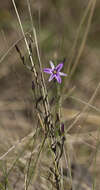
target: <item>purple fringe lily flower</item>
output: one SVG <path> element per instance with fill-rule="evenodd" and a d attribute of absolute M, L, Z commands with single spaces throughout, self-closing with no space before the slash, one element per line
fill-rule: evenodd
<path fill-rule="evenodd" d="M 50 64 L 51 68 L 44 68 L 44 70 L 43 71 L 49 74 L 50 74 L 49 83 L 54 77 L 56 79 L 58 83 L 61 83 L 61 77 L 59 76 L 66 76 L 68 75 L 62 72 L 59 71 L 62 69 L 63 65 L 63 63 L 58 64 L 56 67 L 54 65 L 52 61 L 50 61 Z"/>

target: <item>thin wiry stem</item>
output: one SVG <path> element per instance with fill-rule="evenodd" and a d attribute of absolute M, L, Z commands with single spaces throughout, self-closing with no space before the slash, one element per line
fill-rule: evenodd
<path fill-rule="evenodd" d="M 71 55 L 71 59 L 70 59 L 68 64 L 67 73 L 71 72 L 70 71 L 71 65 L 74 57 L 75 51 L 75 49 L 77 45 L 78 40 L 82 26 L 85 21 L 86 18 L 89 11 L 91 7 L 91 5 L 93 1 L 94 0 L 90 0 L 87 6 L 83 16 L 82 18 L 78 29 L 77 32 L 73 46 L 71 52 L 70 57 Z"/>
<path fill-rule="evenodd" d="M 37 167 L 38 161 L 39 163 L 40 156 L 44 147 L 46 140 L 47 137 L 45 136 L 41 144 L 40 149 L 38 153 L 37 157 L 33 166 L 33 171 L 28 180 L 28 183 L 26 179 L 26 183 L 25 186 L 26 190 L 28 190 L 29 185 L 33 176 L 32 174 L 35 173 Z M 28 170 L 32 169 L 30 167 L 29 166 Z M 34 182 L 34 178 L 35 178 L 34 176 L 33 180 Z M 30 157 L 30 159 L 31 159 L 31 158 Z M 30 161 L 31 163 L 31 160 Z"/>
<path fill-rule="evenodd" d="M 48 116 L 50 114 L 51 116 L 50 112 L 50 108 L 47 94 L 47 91 L 44 78 L 43 73 L 42 65 L 40 56 L 38 44 L 36 32 L 35 28 L 33 24 L 33 20 L 32 17 L 30 4 L 29 0 L 27 0 L 28 8 L 31 22 L 33 34 L 34 36 L 36 46 L 37 54 L 39 62 L 40 69 L 41 75 L 41 77 L 42 81 L 41 79 L 42 84 L 42 88 L 44 96 L 45 99 L 46 97 L 47 105 L 45 106 L 48 106 L 46 112 L 47 110 Z M 50 123 L 51 121 L 51 117 L 49 121 Z"/>
<path fill-rule="evenodd" d="M 66 147 L 64 146 L 64 157 L 66 164 L 66 171 L 69 171 L 70 182 L 71 188 L 72 186 L 72 181 L 71 168 L 71 163 L 69 154 L 68 145 L 66 143 Z M 65 149 L 66 148 L 66 151 Z"/>
<path fill-rule="evenodd" d="M 37 78 L 37 74 L 34 66 L 35 66 L 35 65 L 33 61 L 31 53 L 29 47 L 26 36 L 25 35 L 21 21 L 17 8 L 14 0 L 12 0 L 13 5 L 16 13 L 19 24 L 21 29 L 22 35 L 23 35 L 26 46 L 28 53 L 29 54 L 31 63 L 33 68 L 34 74 Z"/>
<path fill-rule="evenodd" d="M 52 134 L 54 129 L 53 128 L 53 124 L 51 116 L 50 107 L 48 98 L 47 91 L 44 78 L 43 73 L 42 65 L 40 56 L 38 43 L 37 38 L 35 27 L 34 28 L 33 21 L 31 11 L 30 3 L 29 0 L 27 0 L 28 8 L 31 22 L 32 26 L 33 33 L 36 46 L 37 54 L 39 62 L 41 77 L 42 88 L 43 96 L 44 100 L 45 98 L 44 105 L 46 110 L 46 114 L 48 118 L 47 117 L 47 122 L 48 120 L 50 130 L 52 130 Z M 53 136 L 55 135 L 51 136 L 54 138 Z"/>
<path fill-rule="evenodd" d="M 92 19 L 95 7 L 96 1 L 97 0 L 93 0 L 91 9 L 90 14 L 88 20 L 87 27 L 85 31 L 84 37 L 82 42 L 77 56 L 74 64 L 71 71 L 70 76 L 71 77 L 75 71 L 76 68 L 79 62 L 81 56 L 84 49 L 87 38 L 89 31 Z"/>
<path fill-rule="evenodd" d="M 45 112 L 47 113 L 45 113 L 48 120 L 49 126 L 52 130 L 54 128 L 50 126 L 53 126 L 51 118 L 49 103 L 47 96 L 45 83 L 43 75 L 41 60 L 40 58 L 38 45 L 36 33 L 34 26 L 33 29 L 35 41 L 37 52 L 40 66 L 40 70 L 42 78 L 42 80 L 40 81 L 42 89 L 43 100 L 44 104 Z M 39 84 L 38 77 L 35 67 L 35 64 L 34 64 L 32 56 L 30 50 L 25 34 L 23 28 L 19 14 L 14 0 L 12 0 L 13 5 L 16 13 L 17 17 L 22 33 L 22 35 L 23 35 L 26 46 L 30 59 L 32 65 L 32 69 L 34 73 L 37 83 L 37 85 Z"/>

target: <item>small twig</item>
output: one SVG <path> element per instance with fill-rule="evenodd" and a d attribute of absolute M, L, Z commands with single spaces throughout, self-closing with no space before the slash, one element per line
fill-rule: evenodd
<path fill-rule="evenodd" d="M 24 39 L 23 35 L 22 37 L 15 42 L 14 43 L 10 48 L 9 46 L 9 48 L 3 56 L 1 57 L 0 62 L 1 63 L 6 57 L 10 52 L 20 41 Z M 30 32 L 27 32 L 26 31 L 25 36 L 30 34 L 28 33 Z"/>
<path fill-rule="evenodd" d="M 83 109 L 81 113 L 80 112 L 74 121 L 68 128 L 66 132 L 70 132 L 69 131 L 77 122 L 83 115 L 86 110 L 88 109 L 89 105 L 90 103 L 91 105 L 91 103 L 94 99 L 97 94 L 98 91 L 100 86 L 100 83 L 99 83 L 95 91 L 91 97 L 89 101 Z"/>
<path fill-rule="evenodd" d="M 34 136 L 35 134 L 35 132 L 33 133 L 34 132 L 30 133 L 26 136 L 22 138 L 22 139 L 17 141 L 13 146 L 9 148 L 7 152 L 5 152 L 1 157 L 0 155 L 0 160 L 4 159 L 9 153 L 23 142 L 29 138 Z"/>

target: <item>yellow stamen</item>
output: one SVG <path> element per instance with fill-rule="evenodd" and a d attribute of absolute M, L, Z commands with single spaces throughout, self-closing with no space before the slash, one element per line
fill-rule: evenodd
<path fill-rule="evenodd" d="M 56 74 L 57 72 L 58 71 L 54 70 L 53 73 Z"/>

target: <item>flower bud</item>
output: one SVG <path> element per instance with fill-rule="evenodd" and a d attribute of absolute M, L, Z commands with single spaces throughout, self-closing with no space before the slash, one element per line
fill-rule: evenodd
<path fill-rule="evenodd" d="M 61 133 L 64 133 L 64 123 L 62 123 L 61 126 Z"/>

